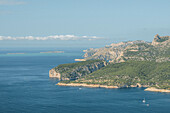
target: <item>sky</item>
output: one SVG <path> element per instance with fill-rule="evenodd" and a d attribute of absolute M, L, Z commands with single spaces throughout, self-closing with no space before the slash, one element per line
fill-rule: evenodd
<path fill-rule="evenodd" d="M 0 47 L 41 47 L 59 47 L 57 46 L 78 47 L 82 46 L 85 47 L 99 47 L 113 43 L 122 42 L 120 41 L 139 40 L 152 41 L 155 34 L 159 34 L 162 36 L 166 35 L 170 35 L 170 6 L 170 0 L 0 0 Z"/>

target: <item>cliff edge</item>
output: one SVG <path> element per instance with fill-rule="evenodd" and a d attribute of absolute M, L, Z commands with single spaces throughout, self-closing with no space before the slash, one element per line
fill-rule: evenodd
<path fill-rule="evenodd" d="M 89 74 L 104 67 L 108 64 L 106 61 L 96 60 L 89 60 L 87 61 L 79 62 L 67 64 L 62 64 L 54 68 L 49 71 L 49 77 L 53 77 L 52 78 L 54 77 L 59 79 L 60 80 L 75 80 L 79 78 Z"/>

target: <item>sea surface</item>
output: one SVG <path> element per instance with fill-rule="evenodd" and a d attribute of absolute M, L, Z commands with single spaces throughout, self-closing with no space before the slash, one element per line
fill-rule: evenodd
<path fill-rule="evenodd" d="M 77 49 L 71 48 L 68 49 L 64 48 L 54 49 L 54 51 L 62 50 L 66 53 L 57 53 L 41 54 L 38 52 L 51 51 L 53 50 L 49 49 L 40 49 L 30 50 L 20 49 L 16 51 L 15 49 L 0 49 L 0 113 L 170 113 L 170 94 L 166 93 L 147 92 L 142 88 L 115 89 L 94 88 L 76 87 L 71 87 L 57 86 L 56 83 L 59 82 L 57 79 L 51 79 L 47 76 L 50 69 L 60 64 L 66 63 L 70 63 L 75 62 L 74 59 L 77 58 L 82 58 L 83 53 L 82 52 L 83 49 L 75 48 Z M 7 54 L 5 53 L 16 53 L 30 53 L 28 54 Z M 141 102 L 145 97 L 146 103 Z"/>

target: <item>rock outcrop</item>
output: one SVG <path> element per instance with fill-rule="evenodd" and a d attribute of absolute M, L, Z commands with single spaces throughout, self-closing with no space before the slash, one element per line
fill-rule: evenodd
<path fill-rule="evenodd" d="M 56 72 L 55 69 L 51 69 L 49 72 L 49 77 L 52 78 L 56 78 L 61 79 L 61 74 Z"/>
<path fill-rule="evenodd" d="M 152 45 L 155 46 L 163 46 L 170 45 L 170 36 L 159 36 L 158 34 L 156 35 L 155 36 L 153 42 L 152 40 Z"/>

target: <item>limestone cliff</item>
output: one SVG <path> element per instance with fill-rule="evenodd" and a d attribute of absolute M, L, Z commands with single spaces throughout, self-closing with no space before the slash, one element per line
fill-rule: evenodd
<path fill-rule="evenodd" d="M 92 60 L 94 61 L 89 60 L 89 61 L 78 62 L 76 63 L 66 64 L 62 64 L 54 68 L 49 71 L 49 77 L 54 77 L 59 79 L 60 80 L 75 80 L 81 77 L 89 74 L 99 69 L 100 69 L 108 64 L 106 61 L 96 60 Z"/>
<path fill-rule="evenodd" d="M 155 46 L 170 46 L 170 36 L 159 36 L 158 34 L 156 35 L 155 36 L 153 42 L 152 40 L 152 45 Z"/>

